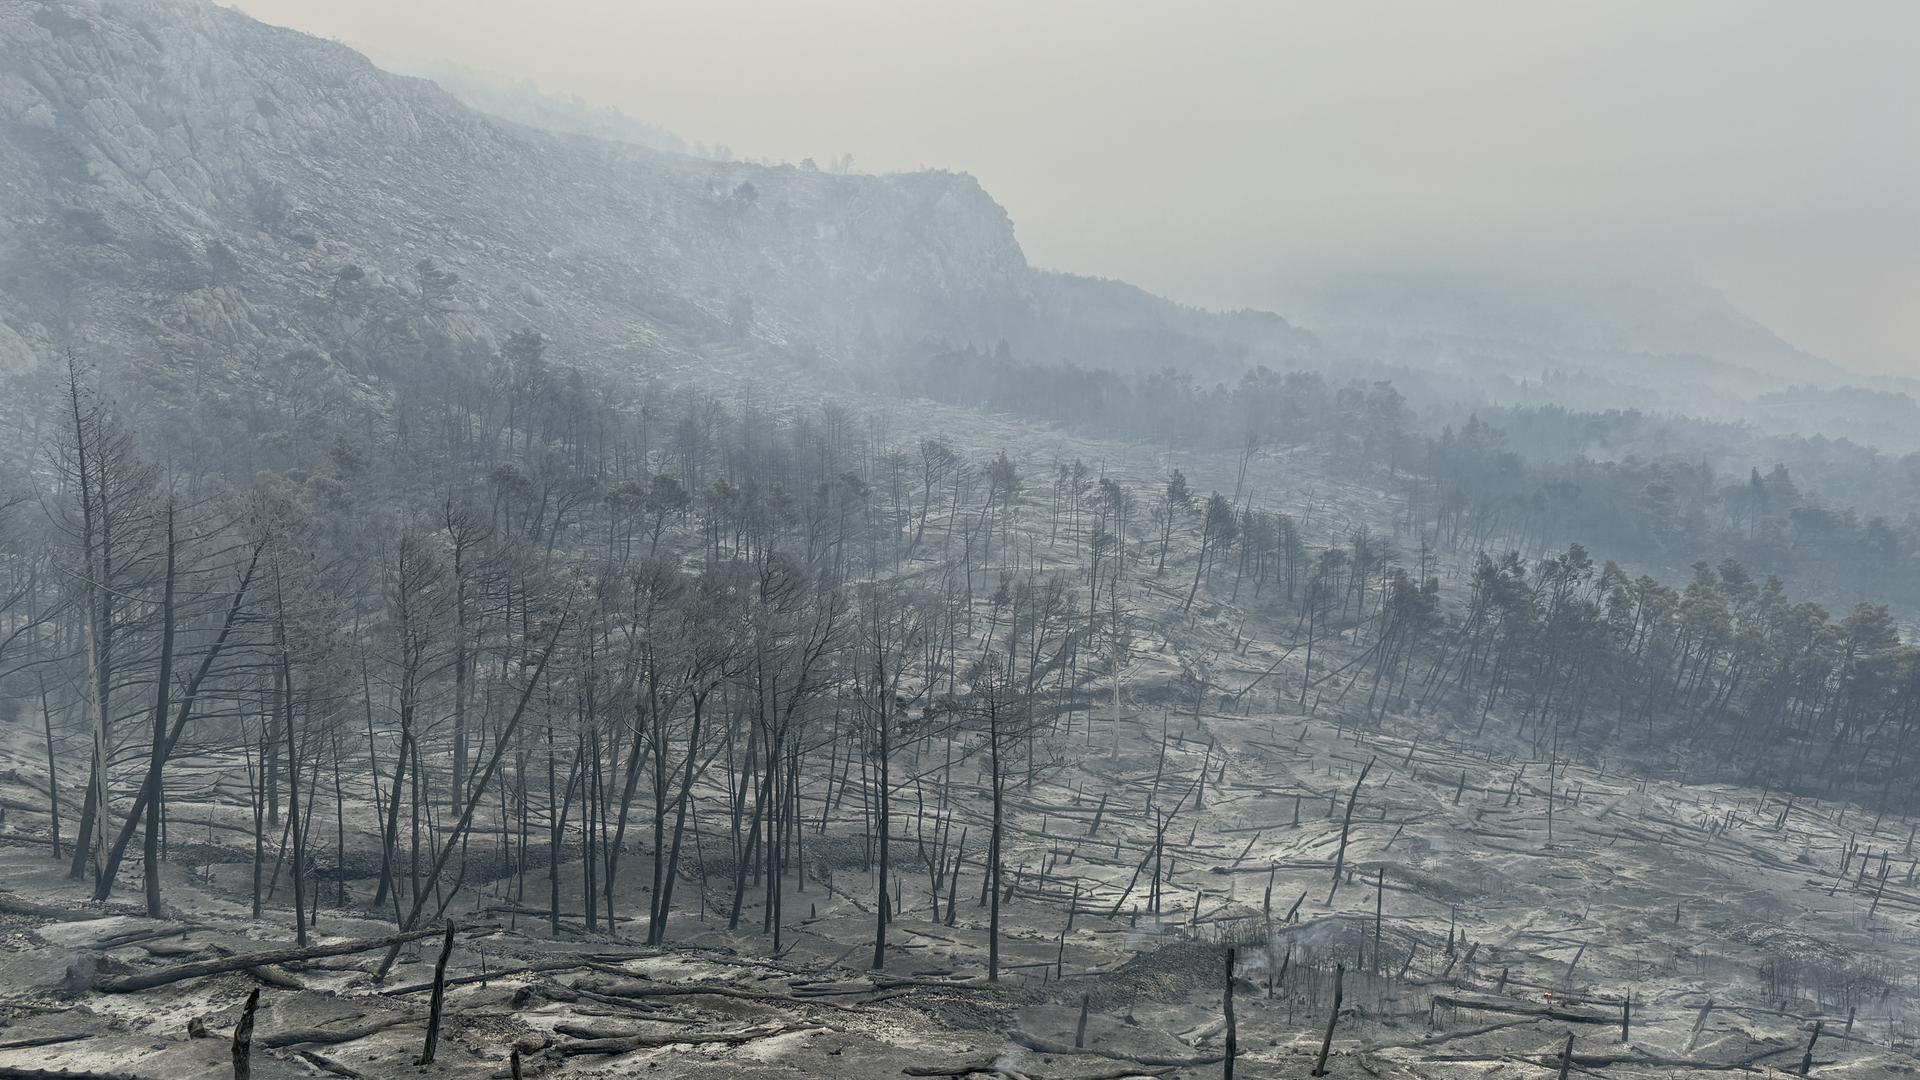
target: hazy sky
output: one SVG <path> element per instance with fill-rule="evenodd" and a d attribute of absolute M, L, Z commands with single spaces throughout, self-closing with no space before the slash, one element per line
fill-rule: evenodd
<path fill-rule="evenodd" d="M 1920 5 L 1908 2 L 1503 2 L 1448 4 L 837 0 L 826 2 L 562 0 L 236 0 L 249 13 L 394 57 L 440 58 L 614 106 L 694 140 L 783 161 L 851 154 L 864 171 L 936 166 L 971 171 L 1010 212 L 1030 259 L 1038 265 L 1119 278 L 1207 306 L 1279 305 L 1278 280 L 1318 271 L 1542 260 L 1689 267 L 1790 340 L 1859 369 L 1920 374 Z"/>

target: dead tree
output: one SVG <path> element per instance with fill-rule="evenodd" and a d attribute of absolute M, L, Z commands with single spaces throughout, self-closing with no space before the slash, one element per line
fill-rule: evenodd
<path fill-rule="evenodd" d="M 1328 1023 L 1316 1065 L 1311 1074 L 1316 1077 L 1327 1075 L 1326 1065 L 1343 998 L 1344 963 L 1337 964 L 1333 1000 L 1328 1019 Z"/>
<path fill-rule="evenodd" d="M 119 869 L 136 828 L 140 827 L 148 810 L 160 802 L 163 772 L 185 730 L 201 691 L 243 620 L 244 606 L 265 546 L 265 540 L 255 540 L 217 634 L 183 688 L 170 726 L 163 731 L 160 726 L 168 696 L 163 684 L 157 691 L 155 743 L 151 751 L 147 776 L 107 856 L 104 871 L 95 882 L 94 900 L 103 901 L 110 898 Z M 159 917 L 159 890 L 154 852 L 147 851 L 147 883 L 149 917 Z"/>
<path fill-rule="evenodd" d="M 1235 970 L 1235 949 L 1229 948 L 1226 953 L 1225 972 L 1225 984 L 1223 996 L 1223 1008 L 1225 1028 L 1225 1043 L 1223 1072 L 1224 1080 L 1233 1080 L 1235 1059 L 1237 1051 L 1237 1029 L 1233 997 Z"/>
<path fill-rule="evenodd" d="M 545 646 L 535 661 L 533 670 L 513 712 L 499 732 L 492 752 L 478 781 L 466 801 L 461 816 L 451 829 L 427 879 L 427 887 L 416 890 L 411 909 L 401 921 L 399 929 L 403 934 L 411 931 L 425 908 L 432 884 L 440 879 L 448 861 L 463 839 L 476 811 L 482 795 L 486 791 L 544 673 L 570 613 L 570 606 L 559 613 Z M 401 942 L 395 941 L 389 948 L 375 975 L 376 983 L 383 980 L 398 957 Z"/>
<path fill-rule="evenodd" d="M 305 831 L 300 808 L 299 775 L 302 765 L 294 722 L 294 691 L 292 662 L 286 627 L 287 614 L 278 569 L 275 569 L 276 609 L 275 618 L 276 682 L 280 689 L 283 708 L 283 728 L 288 758 L 289 828 L 292 840 L 293 858 L 294 917 L 297 943 L 303 946 L 308 943 L 305 909 Z"/>
<path fill-rule="evenodd" d="M 1376 759 L 1371 758 L 1362 770 L 1349 797 L 1343 821 L 1333 872 L 1332 881 L 1327 902 L 1331 904 L 1340 883 L 1344 865 L 1344 861 L 1350 830 L 1359 792 Z"/>
<path fill-rule="evenodd" d="M 95 843 L 96 834 L 104 838 L 110 824 L 108 769 L 113 736 L 112 690 L 119 684 L 117 645 L 124 625 L 119 600 L 137 593 L 143 566 L 150 565 L 151 498 L 155 472 L 136 458 L 131 436 L 81 384 L 78 366 L 70 352 L 64 398 L 72 425 L 61 470 L 75 490 L 79 520 L 66 527 L 76 542 L 80 565 L 77 575 L 86 672 L 81 684 L 92 731 L 92 760 L 68 875 L 81 880 L 91 860 L 97 876 L 105 871 L 105 843 Z"/>
<path fill-rule="evenodd" d="M 442 947 L 435 965 L 428 1021 L 423 1050 L 416 1064 L 424 1066 L 432 1063 L 435 1057 L 444 1000 L 447 967 L 454 943 L 456 928 L 454 921 L 450 919 L 446 924 Z"/>
<path fill-rule="evenodd" d="M 165 508 L 165 565 L 162 601 L 162 642 L 156 677 L 156 697 L 152 719 L 152 744 L 144 791 L 146 807 L 155 808 L 161 806 L 163 774 L 166 746 L 166 718 L 172 686 L 177 609 L 176 598 L 178 563 L 177 507 L 170 499 Z M 146 910 L 150 919 L 163 917 L 159 873 L 159 840 L 158 813 L 148 814 L 144 832 L 143 873 Z M 110 868 L 100 874 L 97 887 L 110 887 Z M 127 823 L 130 828 L 136 817 L 130 813 Z"/>
<path fill-rule="evenodd" d="M 399 539 L 386 585 L 397 674 L 399 742 L 387 797 L 380 875 L 373 904 L 380 907 L 398 887 L 395 867 L 398 851 L 402 793 L 407 786 L 410 770 L 418 758 L 416 716 L 427 676 L 433 661 L 433 647 L 443 605 L 443 567 L 431 544 L 410 532 Z M 412 777 L 412 805 L 416 853 L 421 779 L 416 773 Z M 420 886 L 416 879 L 409 884 L 415 892 Z"/>
<path fill-rule="evenodd" d="M 910 699 L 903 694 L 903 682 L 911 657 L 919 647 L 930 620 L 899 588 L 873 587 L 861 593 L 860 636 L 861 669 L 852 683 L 865 720 L 865 731 L 874 766 L 874 832 L 879 850 L 875 905 L 875 941 L 871 967 L 878 969 L 885 966 L 888 924 L 894 916 L 889 891 L 892 786 L 891 767 L 896 730 L 912 704 L 926 691 L 923 685 Z"/>
<path fill-rule="evenodd" d="M 250 992 L 233 1036 L 231 1046 L 231 1058 L 235 1080 L 250 1080 L 252 1039 L 256 1011 L 261 991 L 256 987 Z"/>

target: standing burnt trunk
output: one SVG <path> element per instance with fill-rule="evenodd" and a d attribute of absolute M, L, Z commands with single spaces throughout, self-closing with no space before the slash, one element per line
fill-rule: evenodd
<path fill-rule="evenodd" d="M 1813 1062 L 1814 1049 L 1822 1032 L 1823 1022 L 1816 1019 L 1799 1071 L 1800 1077 L 1807 1077 L 1810 1073 Z"/>
<path fill-rule="evenodd" d="M 1344 963 L 1336 965 L 1334 996 L 1322 1045 L 1316 1065 L 1311 1074 L 1316 1077 L 1327 1075 L 1326 1065 L 1343 998 Z"/>
<path fill-rule="evenodd" d="M 174 507 L 170 502 L 165 510 L 165 566 L 162 605 L 162 643 L 156 680 L 156 698 L 152 719 L 152 741 L 149 764 L 144 786 L 148 811 L 143 834 L 143 881 L 145 905 L 148 917 L 158 919 L 164 916 L 159 873 L 159 807 L 163 789 L 163 768 L 168 749 L 166 726 L 175 645 L 177 548 Z M 110 889 L 113 870 L 109 869 L 96 884 L 97 889 Z"/>
<path fill-rule="evenodd" d="M 456 929 L 455 921 L 449 919 L 446 925 L 442 948 L 435 965 L 427 1030 L 422 1053 L 416 1064 L 425 1066 L 434 1061 L 443 1011 L 446 971 L 453 945 Z"/>
<path fill-rule="evenodd" d="M 1235 949 L 1229 948 L 1226 955 L 1223 1007 L 1225 1024 L 1225 1045 L 1223 1070 L 1224 1080 L 1233 1080 L 1235 1059 L 1237 1050 L 1237 1026 L 1235 1017 L 1233 1000 L 1235 961 Z"/>
<path fill-rule="evenodd" d="M 233 1068 L 234 1080 L 251 1080 L 251 1060 L 252 1036 L 260 991 L 256 988 L 251 991 L 243 1010 L 241 1018 L 235 1029 L 231 1046 L 231 1057 Z"/>

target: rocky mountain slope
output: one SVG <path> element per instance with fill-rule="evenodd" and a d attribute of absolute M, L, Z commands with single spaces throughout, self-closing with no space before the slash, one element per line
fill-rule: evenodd
<path fill-rule="evenodd" d="M 430 82 L 388 74 L 345 46 L 262 24 L 202 0 L 5 0 L 0 3 L 0 364 L 18 371 L 75 344 L 109 367 L 139 357 L 141 373 L 245 372 L 292 350 L 310 350 L 356 374 L 374 373 L 437 347 L 485 347 L 519 326 L 537 326 L 574 361 L 635 364 L 715 349 L 832 363 L 930 339 L 1011 346 L 1045 358 L 1140 366 L 1178 360 L 1285 362 L 1313 341 L 1278 318 L 1225 318 L 1178 307 L 1121 285 L 1038 273 L 1027 264 L 1007 214 L 969 175 L 935 172 L 868 177 L 713 161 L 517 125 L 470 109 Z"/>
<path fill-rule="evenodd" d="M 1420 370 L 1448 371 L 1495 401 L 1579 401 L 1593 407 L 1657 407 L 1729 418 L 1742 417 L 1753 394 L 1799 384 L 1830 386 L 1862 383 L 1861 377 L 1786 341 L 1709 286 L 1672 271 L 1514 267 L 1474 269 L 1451 266 L 1435 269 L 1336 273 L 1278 283 L 1273 291 L 1287 311 L 1334 348 Z M 1534 384 L 1523 394 L 1510 384 L 1529 380 Z M 1538 387 L 1544 373 L 1559 386 Z"/>

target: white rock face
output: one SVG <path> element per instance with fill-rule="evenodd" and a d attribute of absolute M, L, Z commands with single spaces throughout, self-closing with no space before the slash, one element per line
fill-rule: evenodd
<path fill-rule="evenodd" d="M 1256 329 L 1176 307 L 1120 285 L 1039 274 L 1028 267 L 1008 216 L 969 175 L 943 172 L 864 176 L 703 160 L 635 145 L 535 130 L 471 110 L 428 81 L 387 74 L 347 47 L 253 21 L 205 0 L 19 0 L 0 6 L 0 316 L 0 360 L 15 365 L 23 351 L 43 361 L 71 342 L 104 364 L 143 354 L 232 370 L 238 350 L 313 350 L 358 375 L 407 360 L 369 351 L 427 335 L 473 344 L 533 324 L 576 362 L 629 362 L 635 339 L 693 352 L 724 342 L 730 350 L 800 350 L 834 359 L 931 340 L 989 344 L 1002 339 L 1035 356 L 1099 364 L 1162 361 L 1128 340 L 1145 325 L 1215 356 L 1261 359 L 1304 338 L 1282 322 Z M 438 296 L 424 296 L 417 284 L 423 259 L 460 276 Z"/>

